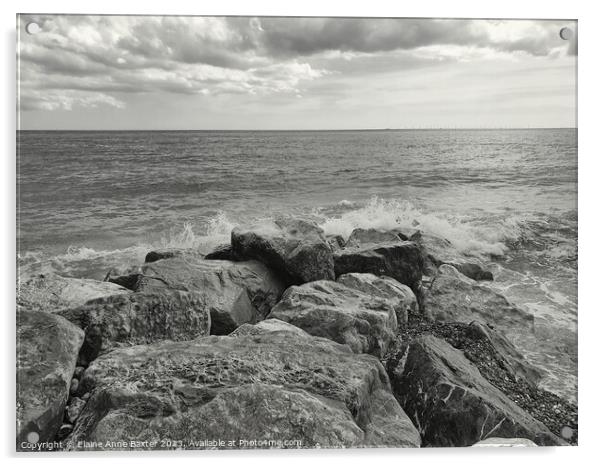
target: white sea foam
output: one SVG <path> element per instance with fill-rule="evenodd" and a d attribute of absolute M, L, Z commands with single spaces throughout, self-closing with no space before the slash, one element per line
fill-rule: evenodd
<path fill-rule="evenodd" d="M 321 225 L 327 234 L 338 234 L 347 238 L 355 228 L 393 229 L 398 227 L 415 228 L 447 238 L 458 250 L 468 255 L 481 256 L 490 255 L 503 256 L 509 250 L 504 241 L 516 238 L 520 233 L 520 219 L 505 219 L 495 224 L 485 222 L 481 224 L 475 223 L 473 219 L 454 217 L 448 214 L 427 212 L 418 208 L 411 202 L 404 200 L 387 200 L 374 197 L 364 205 L 358 208 L 346 211 L 334 217 L 326 217 L 322 219 Z"/>

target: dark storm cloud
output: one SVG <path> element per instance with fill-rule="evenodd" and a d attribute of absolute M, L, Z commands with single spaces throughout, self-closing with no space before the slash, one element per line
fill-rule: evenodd
<path fill-rule="evenodd" d="M 489 34 L 488 28 L 482 26 L 487 22 L 475 20 L 373 19 L 339 18 L 263 18 L 259 20 L 262 31 L 260 42 L 267 51 L 278 56 L 305 56 L 332 50 L 362 52 L 367 53 L 389 51 L 401 49 L 406 50 L 435 45 L 454 45 L 484 47 L 505 51 L 519 51 L 535 55 L 547 55 L 558 43 L 557 36 L 559 28 L 555 22 L 543 23 L 543 29 L 526 36 L 519 36 L 503 40 L 497 40 Z"/>

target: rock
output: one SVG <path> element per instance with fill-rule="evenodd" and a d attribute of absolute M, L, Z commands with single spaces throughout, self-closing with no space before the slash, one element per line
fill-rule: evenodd
<path fill-rule="evenodd" d="M 429 276 L 436 275 L 439 267 L 444 264 L 448 264 L 453 266 L 461 273 L 474 280 L 493 280 L 493 274 L 482 266 L 475 257 L 468 258 L 455 248 L 449 240 L 434 234 L 419 231 L 415 231 L 408 239 L 415 242 L 420 246 L 423 255 L 424 263 L 423 273 Z"/>
<path fill-rule="evenodd" d="M 226 243 L 217 246 L 209 253 L 205 257 L 206 260 L 226 260 L 235 261 L 238 259 L 232 248 L 231 243 Z"/>
<path fill-rule="evenodd" d="M 26 281 L 19 284 L 17 295 L 17 303 L 19 307 L 28 310 L 41 311 L 53 313 L 62 309 L 74 307 L 84 304 L 88 300 L 116 294 L 126 294 L 130 291 L 113 283 L 87 279 L 68 278 L 53 274 L 46 274 L 33 277 Z"/>
<path fill-rule="evenodd" d="M 79 385 L 79 382 L 77 378 L 72 378 L 69 391 L 70 395 L 74 395 L 77 393 Z"/>
<path fill-rule="evenodd" d="M 366 429 L 366 435 L 364 443 L 369 446 L 373 446 L 394 448 L 419 447 L 421 443 L 421 439 L 419 433 L 407 415 L 403 410 L 393 395 L 387 390 L 380 389 L 374 393 L 371 408 L 371 422 Z"/>
<path fill-rule="evenodd" d="M 168 289 L 200 292 L 211 314 L 211 334 L 227 334 L 243 323 L 254 323 L 264 319 L 279 299 L 285 287 L 283 283 L 277 275 L 260 262 L 254 261 L 236 262 L 217 260 L 185 260 L 181 258 L 173 258 L 147 264 L 143 267 L 143 275 L 138 282 L 136 292 L 161 292 Z"/>
<path fill-rule="evenodd" d="M 326 238 L 328 243 L 331 247 L 332 251 L 336 251 L 341 249 L 345 247 L 346 242 L 344 238 L 340 235 L 326 235 Z"/>
<path fill-rule="evenodd" d="M 79 416 L 82 410 L 85 405 L 86 401 L 82 399 L 77 397 L 72 397 L 66 409 L 67 420 L 72 424 L 74 424 Z"/>
<path fill-rule="evenodd" d="M 233 229 L 231 239 L 233 250 L 237 256 L 260 261 L 280 274 L 290 284 L 299 284 L 324 279 L 334 279 L 334 268 L 332 250 L 321 228 L 311 222 L 292 219 L 280 219 L 270 223 L 257 224 L 246 228 L 238 227 Z"/>
<path fill-rule="evenodd" d="M 538 447 L 533 441 L 523 438 L 501 438 L 491 437 L 484 440 L 478 442 L 471 446 L 476 447 Z"/>
<path fill-rule="evenodd" d="M 160 293 L 133 293 L 126 295 L 118 295 L 92 300 L 82 306 L 60 312 L 61 315 L 85 331 L 85 340 L 79 356 L 88 363 L 95 359 L 98 355 L 117 346 L 134 345 L 164 340 L 189 340 L 209 334 L 211 323 L 209 309 L 205 301 L 205 297 L 199 293 L 165 290 Z"/>
<path fill-rule="evenodd" d="M 378 277 L 372 274 L 351 273 L 339 276 L 337 282 L 341 283 L 349 287 L 365 293 L 369 295 L 378 297 L 392 301 L 394 305 L 398 323 L 400 325 L 408 321 L 408 314 L 414 313 L 418 313 L 418 305 L 416 297 L 410 288 L 389 277 L 384 276 Z"/>
<path fill-rule="evenodd" d="M 62 440 L 66 438 L 70 435 L 73 430 L 74 425 L 66 423 L 62 424 L 57 435 L 58 440 Z"/>
<path fill-rule="evenodd" d="M 455 268 L 461 273 L 466 276 L 474 280 L 481 281 L 490 281 L 494 280 L 493 275 L 490 271 L 484 269 L 480 264 L 468 262 L 454 263 L 450 262 L 449 264 Z"/>
<path fill-rule="evenodd" d="M 445 341 L 429 335 L 422 335 L 409 343 L 390 372 L 394 393 L 407 414 L 413 419 L 426 446 L 469 446 L 489 436 L 522 437 L 530 439 L 539 445 L 564 445 L 564 441 L 552 434 L 543 424 L 532 417 L 481 376 L 479 372 L 464 356 L 461 351 L 455 349 Z"/>
<path fill-rule="evenodd" d="M 335 271 L 337 277 L 344 274 L 356 272 L 363 273 L 369 273 L 379 276 L 385 275 L 393 278 L 415 291 L 421 280 L 423 264 L 420 250 L 414 242 L 403 242 L 389 243 L 377 245 L 370 245 L 338 251 L 334 253 Z"/>
<path fill-rule="evenodd" d="M 364 446 L 419 446 L 419 435 L 392 396 L 386 374 L 380 362 L 372 356 L 352 354 L 348 348 L 325 339 L 296 335 L 290 332 L 269 332 L 264 334 L 198 338 L 188 342 L 164 342 L 114 350 L 96 359 L 85 372 L 82 383 L 91 395 L 77 422 L 72 437 L 74 446 L 80 441 L 92 442 L 85 447 L 92 449 L 102 449 L 108 440 L 130 441 L 148 442 L 175 439 L 177 444 L 155 444 L 156 449 L 181 448 L 185 449 L 262 447 L 267 448 L 357 447 Z M 233 439 L 234 445 L 206 444 L 204 439 Z M 244 443 L 255 439 L 264 440 L 270 443 Z"/>
<path fill-rule="evenodd" d="M 136 289 L 138 284 L 138 281 L 141 277 L 141 272 L 136 272 L 138 273 L 133 273 L 125 275 L 114 276 L 108 275 L 105 280 L 108 282 L 113 283 L 132 291 Z"/>
<path fill-rule="evenodd" d="M 178 257 L 188 259 L 203 259 L 205 256 L 196 250 L 192 249 L 172 248 L 167 248 L 165 249 L 155 250 L 148 253 L 145 258 L 145 263 L 150 263 L 165 259 L 173 258 Z"/>
<path fill-rule="evenodd" d="M 28 434 L 36 433 L 40 442 L 52 441 L 61 427 L 73 372 L 75 368 L 77 356 L 84 338 L 84 332 L 60 316 L 38 311 L 20 310 L 17 314 L 17 361 L 16 365 L 17 399 L 17 450 L 22 450 L 21 442 L 28 442 Z"/>
<path fill-rule="evenodd" d="M 85 367 L 81 366 L 77 366 L 75 369 L 73 376 L 75 378 L 80 379 L 82 375 L 85 370 Z"/>
<path fill-rule="evenodd" d="M 531 386 L 536 387 L 543 376 L 542 372 L 527 361 L 521 352 L 502 334 L 479 322 L 472 322 L 468 327 L 468 333 L 472 338 L 484 340 L 490 344 L 498 356 L 497 360 L 516 380 L 522 380 Z"/>
<path fill-rule="evenodd" d="M 269 319 L 256 323 L 258 324 L 243 324 L 231 333 L 229 336 L 237 336 L 256 335 L 274 332 L 291 332 L 301 337 L 311 337 L 308 333 L 296 326 L 278 319 Z"/>
<path fill-rule="evenodd" d="M 376 245 L 386 243 L 397 243 L 402 241 L 398 234 L 394 231 L 371 229 L 357 228 L 353 230 L 348 239 L 345 246 L 346 248 L 353 247 L 360 247 L 366 245 Z"/>
<path fill-rule="evenodd" d="M 476 321 L 491 325 L 504 331 L 517 333 L 534 332 L 534 316 L 512 304 L 502 295 L 497 293 L 490 288 L 466 277 L 451 266 L 444 264 L 439 269 L 438 275 L 434 278 L 430 287 L 425 291 L 424 306 L 430 319 L 438 321 L 449 322 L 454 321 L 468 323 Z"/>
<path fill-rule="evenodd" d="M 282 320 L 298 327 L 312 335 L 328 338 L 336 342 L 348 345 L 354 352 L 372 354 L 383 357 L 392 342 L 397 329 L 396 302 L 367 294 L 357 289 L 351 288 L 341 283 L 322 280 L 288 288 L 283 295 L 281 300 L 272 310 L 268 317 Z"/>

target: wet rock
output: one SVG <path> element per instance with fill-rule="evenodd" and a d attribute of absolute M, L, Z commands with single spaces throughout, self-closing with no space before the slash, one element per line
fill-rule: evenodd
<path fill-rule="evenodd" d="M 486 325 L 479 322 L 472 322 L 467 329 L 470 337 L 486 341 L 494 350 L 498 356 L 497 361 L 512 375 L 514 379 L 522 380 L 533 387 L 537 386 L 543 375 L 541 371 L 527 361 L 521 352 L 501 333 L 495 331 Z"/>
<path fill-rule="evenodd" d="M 484 268 L 479 262 L 477 258 L 471 257 L 467 257 L 455 248 L 449 240 L 437 235 L 420 231 L 415 231 L 414 233 L 408 232 L 410 240 L 415 242 L 420 246 L 424 261 L 424 267 L 423 274 L 430 276 L 434 276 L 438 273 L 438 269 L 441 265 L 446 264 L 452 265 L 461 273 L 474 280 L 493 280 L 493 274 Z"/>
<path fill-rule="evenodd" d="M 434 278 L 429 288 L 425 290 L 424 306 L 430 319 L 438 321 L 449 322 L 455 321 L 469 323 L 475 320 L 495 327 L 507 333 L 517 333 L 533 332 L 534 326 L 534 316 L 512 304 L 502 295 L 497 293 L 487 286 L 470 279 L 457 271 L 454 267 L 444 264 L 439 269 L 438 275 Z"/>
<path fill-rule="evenodd" d="M 278 319 L 268 319 L 254 324 L 243 324 L 231 333 L 229 336 L 237 336 L 256 335 L 274 332 L 291 332 L 301 337 L 311 337 L 307 332 L 296 326 Z"/>
<path fill-rule="evenodd" d="M 423 335 L 411 341 L 403 351 L 390 372 L 394 393 L 407 414 L 414 420 L 425 444 L 429 446 L 467 446 L 492 436 L 529 438 L 539 445 L 564 445 L 564 441 L 554 435 L 543 424 L 532 417 L 481 376 L 478 370 L 465 358 L 463 354 L 444 341 L 430 335 Z"/>
<path fill-rule="evenodd" d="M 71 381 L 69 391 L 70 395 L 74 395 L 77 393 L 79 385 L 79 382 L 77 378 L 73 378 Z"/>
<path fill-rule="evenodd" d="M 386 243 L 397 243 L 402 241 L 396 232 L 387 230 L 357 228 L 353 230 L 348 239 L 345 246 L 346 248 L 355 247 L 360 247 L 366 245 L 376 245 Z"/>
<path fill-rule="evenodd" d="M 484 440 L 478 442 L 471 446 L 476 447 L 538 447 L 533 441 L 523 438 L 503 438 L 491 437 Z"/>
<path fill-rule="evenodd" d="M 136 292 L 155 292 L 160 293 L 164 290 L 175 290 L 192 291 L 200 293 L 211 314 L 211 334 L 228 334 L 241 324 L 262 321 L 281 296 L 285 286 L 277 275 L 260 262 L 254 261 L 236 262 L 217 260 L 185 260 L 181 258 L 173 258 L 147 264 L 143 267 L 143 275 L 138 282 Z"/>
<path fill-rule="evenodd" d="M 299 284 L 322 279 L 334 279 L 334 268 L 332 250 L 322 230 L 314 223 L 302 220 L 288 219 L 280 219 L 273 222 L 258 224 L 248 227 L 237 227 L 232 231 L 231 240 L 233 249 L 237 256 L 257 260 L 262 262 L 278 273 L 290 284 Z"/>
<path fill-rule="evenodd" d="M 494 279 L 493 274 L 489 271 L 484 269 L 480 264 L 468 262 L 458 262 L 454 263 L 450 262 L 449 264 L 455 268 L 461 273 L 471 279 L 478 281 L 491 281 Z"/>
<path fill-rule="evenodd" d="M 288 288 L 283 295 L 281 300 L 272 310 L 267 319 L 279 319 L 294 325 L 312 335 L 328 338 L 336 342 L 348 345 L 355 352 L 383 356 L 392 342 L 397 328 L 396 307 L 399 308 L 399 302 L 370 295 L 356 288 L 350 288 L 342 283 L 322 280 Z"/>
<path fill-rule="evenodd" d="M 80 398 L 76 397 L 72 397 L 69 401 L 69 403 L 66 409 L 66 416 L 69 423 L 74 424 L 79 416 L 82 410 L 85 405 L 86 401 Z"/>
<path fill-rule="evenodd" d="M 227 260 L 234 261 L 239 260 L 234 252 L 230 243 L 226 243 L 217 246 L 209 253 L 205 257 L 206 260 Z"/>
<path fill-rule="evenodd" d="M 57 435 L 58 440 L 63 440 L 67 438 L 71 433 L 73 430 L 73 424 L 72 424 L 64 423 L 66 424 L 62 424 Z"/>
<path fill-rule="evenodd" d="M 204 258 L 204 255 L 197 251 L 193 249 L 177 248 L 167 248 L 165 249 L 155 250 L 148 253 L 145 258 L 145 263 L 150 263 L 165 259 L 175 258 L 177 257 L 187 259 L 192 259 L 196 260 Z"/>
<path fill-rule="evenodd" d="M 77 379 L 80 379 L 82 375 L 85 370 L 85 367 L 81 366 L 77 366 L 75 369 L 73 376 Z"/>
<path fill-rule="evenodd" d="M 83 279 L 63 277 L 55 274 L 38 275 L 20 283 L 17 292 L 17 306 L 23 309 L 53 313 L 63 309 L 79 306 L 91 299 L 117 294 L 126 294 L 130 291 L 114 283 L 87 279 Z"/>
<path fill-rule="evenodd" d="M 369 295 L 393 301 L 398 323 L 400 325 L 408 321 L 408 315 L 414 313 L 418 313 L 418 305 L 416 297 L 410 288 L 389 277 L 384 276 L 378 277 L 372 274 L 351 273 L 342 275 L 337 278 L 337 282 L 341 283 L 349 287 L 365 293 Z"/>
<path fill-rule="evenodd" d="M 264 334 L 198 338 L 188 342 L 164 342 L 115 350 L 96 359 L 85 372 L 82 383 L 91 395 L 78 420 L 71 438 L 76 446 L 78 441 L 101 442 L 116 440 L 160 441 L 164 439 L 176 439 L 182 442 L 174 445 L 156 444 L 152 448 L 202 449 L 211 447 L 197 442 L 206 439 L 234 439 L 237 448 L 246 447 L 238 442 L 263 438 L 272 442 L 262 447 L 285 448 L 384 446 L 419 446 L 419 435 L 391 395 L 387 376 L 379 361 L 372 356 L 354 354 L 346 347 L 325 339 L 296 335 L 290 332 L 269 332 Z M 301 442 L 286 446 L 282 440 L 297 440 Z"/>
<path fill-rule="evenodd" d="M 197 293 L 166 290 L 160 293 L 133 293 L 125 295 L 118 295 L 92 300 L 82 306 L 59 312 L 62 316 L 85 331 L 85 340 L 80 353 L 80 360 L 88 363 L 93 360 L 100 354 L 117 346 L 143 344 L 163 340 L 188 340 L 209 334 L 211 324 L 209 310 L 203 295 Z"/>
<path fill-rule="evenodd" d="M 326 236 L 328 244 L 331 246 L 332 251 L 336 251 L 341 249 L 345 247 L 346 242 L 344 238 L 340 235 L 328 235 Z"/>
<path fill-rule="evenodd" d="M 422 277 L 423 260 L 420 250 L 414 242 L 401 242 L 395 243 L 389 243 L 377 245 L 367 245 L 356 248 L 348 248 L 334 253 L 335 269 L 337 277 L 347 273 L 369 273 L 379 276 L 385 275 L 391 277 L 415 291 Z"/>
<path fill-rule="evenodd" d="M 21 442 L 26 442 L 29 433 L 37 434 L 40 442 L 53 440 L 61 426 L 78 353 L 84 338 L 83 331 L 60 316 L 38 311 L 19 310 L 17 314 L 17 362 L 16 366 L 17 398 L 17 450 L 21 449 Z"/>

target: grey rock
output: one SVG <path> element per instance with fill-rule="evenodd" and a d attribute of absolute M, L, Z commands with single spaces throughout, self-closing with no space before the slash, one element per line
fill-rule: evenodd
<path fill-rule="evenodd" d="M 209 334 L 211 323 L 209 309 L 202 294 L 197 293 L 165 290 L 160 293 L 133 293 L 126 295 L 118 295 L 92 300 L 82 306 L 59 312 L 62 316 L 85 331 L 85 340 L 80 353 L 80 359 L 87 363 L 95 359 L 100 354 L 110 350 L 117 346 L 142 344 L 163 340 L 188 340 Z"/>
<path fill-rule="evenodd" d="M 69 423 L 74 424 L 79 416 L 82 410 L 85 405 L 86 401 L 80 398 L 76 397 L 72 397 L 69 401 L 69 403 L 66 408 L 67 419 Z"/>
<path fill-rule="evenodd" d="M 533 441 L 523 438 L 503 438 L 491 437 L 484 440 L 478 442 L 471 446 L 476 447 L 538 447 Z"/>
<path fill-rule="evenodd" d="M 439 269 L 438 275 L 434 278 L 430 287 L 425 291 L 424 306 L 430 318 L 437 321 L 450 322 L 454 321 L 468 323 L 476 320 L 483 323 L 492 325 L 504 332 L 532 333 L 534 328 L 534 316 L 510 303 L 505 297 L 485 285 L 470 279 L 457 271 L 454 267 L 444 264 Z"/>
<path fill-rule="evenodd" d="M 346 248 L 355 247 L 359 247 L 367 245 L 376 245 L 386 243 L 397 243 L 402 241 L 398 234 L 394 231 L 386 230 L 357 228 L 353 230 L 348 239 L 345 246 Z"/>
<path fill-rule="evenodd" d="M 455 349 L 446 342 L 430 335 L 423 335 L 412 340 L 402 352 L 401 356 L 390 373 L 394 392 L 402 407 L 414 421 L 426 446 L 468 446 L 492 436 L 528 438 L 539 445 L 565 445 L 564 441 L 554 435 L 543 424 L 532 417 L 481 376 L 480 372 L 465 358 L 461 351 Z"/>
<path fill-rule="evenodd" d="M 23 309 L 54 313 L 64 309 L 79 306 L 92 299 L 117 294 L 126 294 L 130 291 L 116 284 L 102 281 L 64 277 L 54 274 L 46 274 L 33 277 L 20 283 L 17 292 L 17 305 Z"/>
<path fill-rule="evenodd" d="M 292 219 L 279 219 L 275 221 L 254 225 L 247 227 L 237 227 L 232 232 L 231 241 L 234 252 L 238 257 L 258 260 L 274 270 L 289 284 L 299 284 L 322 279 L 334 279 L 334 267 L 331 247 L 322 230 L 314 222 Z"/>
<path fill-rule="evenodd" d="M 398 323 L 400 325 L 408 321 L 408 315 L 414 313 L 418 313 L 418 303 L 415 295 L 410 288 L 387 276 L 378 277 L 372 274 L 351 273 L 342 275 L 337 278 L 337 282 L 341 283 L 349 287 L 373 296 L 393 301 Z"/>
<path fill-rule="evenodd" d="M 210 252 L 205 256 L 205 260 L 227 260 L 234 261 L 239 259 L 234 252 L 232 247 L 230 243 L 226 243 L 217 246 Z"/>
<path fill-rule="evenodd" d="M 138 282 L 136 291 L 161 293 L 166 289 L 199 292 L 210 311 L 212 324 L 211 330 L 212 334 L 227 334 L 243 323 L 253 323 L 263 320 L 281 296 L 285 287 L 278 275 L 258 261 L 237 262 L 218 260 L 198 260 L 175 258 L 147 264 L 143 267 L 143 275 Z"/>
<path fill-rule="evenodd" d="M 307 332 L 296 326 L 278 319 L 268 319 L 254 324 L 243 324 L 231 333 L 229 336 L 237 336 L 256 335 L 274 332 L 290 332 L 301 337 L 311 337 Z"/>
<path fill-rule="evenodd" d="M 176 257 L 198 259 L 203 259 L 204 255 L 198 251 L 193 249 L 177 248 L 165 248 L 167 249 L 162 249 L 151 251 L 146 255 L 145 259 L 145 263 L 150 263 L 165 259 L 175 258 Z"/>
<path fill-rule="evenodd" d="M 401 241 L 375 245 L 369 245 L 356 248 L 348 248 L 334 253 L 335 271 L 337 277 L 347 273 L 369 273 L 379 276 L 385 275 L 391 277 L 415 290 L 422 278 L 423 259 L 419 248 L 414 242 Z"/>
<path fill-rule="evenodd" d="M 347 347 L 324 339 L 277 331 L 251 335 L 205 337 L 187 342 L 164 342 L 114 350 L 96 359 L 86 371 L 82 382 L 91 395 L 77 422 L 71 440 L 104 443 L 113 440 L 159 441 L 164 438 L 181 440 L 181 444 L 169 445 L 156 444 L 154 448 L 173 448 L 196 449 L 233 447 L 193 443 L 206 439 L 233 439 L 237 448 L 252 448 L 258 445 L 241 445 L 240 440 L 263 439 L 271 441 L 262 448 L 360 447 L 365 446 L 419 446 L 420 440 L 417 432 L 390 392 L 388 378 L 380 362 L 372 356 L 352 354 Z M 297 440 L 301 443 L 285 445 L 282 440 Z"/>
<path fill-rule="evenodd" d="M 397 327 L 396 308 L 397 302 L 367 294 L 356 288 L 351 288 L 341 283 L 326 280 L 322 280 L 298 286 L 292 286 L 286 290 L 281 300 L 272 310 L 268 317 L 282 320 L 298 327 L 312 335 L 328 338 L 336 342 L 348 345 L 354 352 L 372 354 L 383 357 L 393 340 Z"/>
<path fill-rule="evenodd" d="M 37 311 L 19 310 L 17 314 L 17 362 L 16 366 L 17 398 L 17 450 L 22 450 L 21 443 L 28 441 L 28 434 L 37 433 L 40 442 L 53 440 L 61 426 L 78 353 L 84 338 L 83 331 L 58 315 Z"/>

